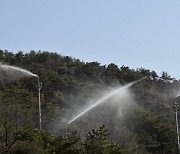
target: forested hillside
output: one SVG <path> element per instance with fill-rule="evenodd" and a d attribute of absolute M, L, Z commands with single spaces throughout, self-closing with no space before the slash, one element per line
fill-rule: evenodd
<path fill-rule="evenodd" d="M 128 153 L 133 154 L 156 153 L 169 154 L 178 153 L 176 132 L 174 103 L 180 89 L 180 81 L 173 78 L 164 71 L 159 77 L 156 72 L 145 68 L 132 69 L 127 66 L 123 66 L 119 67 L 115 64 L 103 65 L 97 62 L 85 62 L 78 59 L 67 56 L 63 56 L 59 54 L 45 51 L 31 51 L 28 53 L 19 52 L 15 54 L 8 51 L 4 51 L 0 50 L 0 60 L 2 64 L 16 66 L 30 71 L 38 76 L 42 85 L 41 95 L 42 115 L 42 131 L 39 130 L 38 95 L 37 77 L 25 77 L 15 80 L 16 73 L 11 77 L 4 78 L 0 73 L 0 153 L 55 153 L 59 154 L 66 153 L 111 154 L 123 154 Z M 107 99 L 68 125 L 68 122 L 78 114 L 79 114 L 96 102 L 102 97 L 108 95 L 113 89 L 118 87 L 122 87 L 117 95 Z M 127 84 L 131 83 L 138 80 L 140 80 L 127 88 Z"/>

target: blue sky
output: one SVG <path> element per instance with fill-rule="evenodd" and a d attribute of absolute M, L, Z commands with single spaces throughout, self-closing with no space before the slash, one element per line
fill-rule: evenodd
<path fill-rule="evenodd" d="M 0 49 L 6 49 L 15 53 L 20 50 L 27 52 L 31 50 L 43 50 L 57 52 L 63 55 L 67 55 L 78 58 L 81 60 L 89 62 L 92 61 L 97 61 L 103 64 L 115 63 L 116 65 L 120 66 L 124 65 L 134 69 L 142 67 L 147 69 L 154 70 L 160 75 L 161 71 L 166 71 L 173 77 L 180 79 L 180 51 L 180 0 L 169 1 L 171 0 L 14 0 L 0 0 L 1 11 L 0 18 L 1 22 L 0 31 Z"/>

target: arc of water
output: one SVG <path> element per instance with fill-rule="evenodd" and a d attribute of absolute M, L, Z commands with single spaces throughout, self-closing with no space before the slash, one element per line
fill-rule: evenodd
<path fill-rule="evenodd" d="M 11 80 L 15 80 L 25 76 L 30 76 L 39 77 L 35 74 L 34 74 L 31 72 L 27 70 L 23 69 L 19 67 L 12 66 L 3 64 L 0 64 L 0 78 L 3 79 L 7 79 L 7 78 Z"/>
<path fill-rule="evenodd" d="M 113 91 L 98 101 L 87 109 L 85 110 L 74 118 L 67 123 L 69 124 L 71 123 L 83 115 L 97 106 L 102 103 L 109 98 L 116 94 L 123 88 L 128 88 L 134 84 L 140 81 L 140 80 L 136 81 L 135 81 L 125 86 L 123 86 Z"/>

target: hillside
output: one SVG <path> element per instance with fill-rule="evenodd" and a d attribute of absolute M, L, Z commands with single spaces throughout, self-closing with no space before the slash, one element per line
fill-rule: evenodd
<path fill-rule="evenodd" d="M 0 50 L 0 59 L 2 64 L 19 67 L 30 71 L 38 76 L 42 85 L 41 95 L 42 111 L 42 131 L 39 131 L 38 102 L 38 91 L 37 78 L 29 76 L 22 77 L 15 73 L 9 77 L 8 74 L 0 74 L 1 83 L 0 100 L 1 105 L 0 112 L 0 151 L 8 153 L 10 152 L 43 153 L 118 153 L 177 153 L 177 145 L 174 106 L 174 100 L 178 95 L 180 88 L 180 81 L 173 78 L 164 71 L 160 77 L 155 71 L 143 68 L 132 69 L 127 66 L 123 66 L 119 67 L 115 64 L 103 65 L 97 62 L 84 62 L 78 59 L 46 51 L 31 51 L 28 53 L 19 52 L 15 54 L 8 51 L 4 51 Z M 93 108 L 83 115 L 76 119 L 68 125 L 69 121 L 89 108 Z M 112 95 L 105 100 L 107 95 L 112 93 L 119 87 L 118 93 Z M 128 84 L 138 80 L 139 81 L 128 87 Z"/>

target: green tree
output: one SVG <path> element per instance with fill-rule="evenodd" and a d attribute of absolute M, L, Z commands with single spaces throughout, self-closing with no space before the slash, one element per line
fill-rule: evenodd
<path fill-rule="evenodd" d="M 150 110 L 148 110 L 141 106 L 136 106 L 135 108 L 134 106 L 134 111 L 129 113 L 129 117 L 131 125 L 128 126 L 132 128 L 133 128 L 135 133 L 137 133 L 139 138 L 139 143 L 144 145 L 148 152 L 155 153 L 155 152 L 164 153 L 175 153 L 176 148 L 175 137 L 175 131 L 174 124 L 173 126 L 170 120 L 169 122 L 169 119 L 160 115 L 158 115 L 154 112 Z"/>
<path fill-rule="evenodd" d="M 93 129 L 91 132 L 89 132 L 83 145 L 86 153 L 89 154 L 112 154 L 116 153 L 119 154 L 123 154 L 127 153 L 123 148 L 122 146 L 115 143 L 111 142 L 108 141 L 107 138 L 109 134 L 108 130 L 103 126 L 96 130 Z"/>
<path fill-rule="evenodd" d="M 82 149 L 78 147 L 77 143 L 79 140 L 79 136 L 75 133 L 77 132 L 72 133 L 68 133 L 65 137 L 61 136 L 54 137 L 51 133 L 43 131 L 39 131 L 35 129 L 26 129 L 28 130 L 24 132 L 20 135 L 18 136 L 21 136 L 21 140 L 24 141 L 28 141 L 33 144 L 38 145 L 38 146 L 41 150 L 43 153 L 52 154 L 78 154 L 82 153 Z"/>
<path fill-rule="evenodd" d="M 33 101 L 31 97 L 31 95 L 28 90 L 23 89 L 21 85 L 17 83 L 14 85 L 4 87 L 4 90 L 1 91 L 0 96 L 0 102 L 1 106 L 0 111 L 0 148 L 2 153 L 7 152 L 11 149 L 14 144 L 19 140 L 18 135 L 22 130 L 29 126 L 33 126 L 35 121 L 33 116 L 34 114 L 34 110 Z"/>

